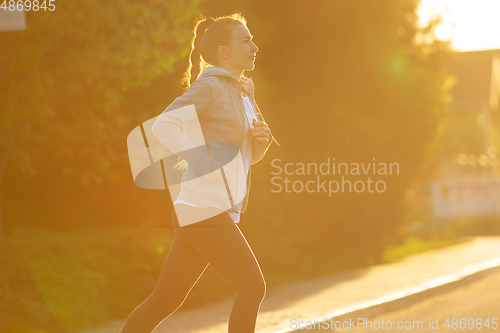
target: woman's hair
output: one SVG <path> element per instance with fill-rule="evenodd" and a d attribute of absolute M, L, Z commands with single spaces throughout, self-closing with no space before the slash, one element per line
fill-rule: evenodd
<path fill-rule="evenodd" d="M 217 55 L 218 47 L 222 45 L 230 45 L 233 28 L 238 24 L 242 24 L 246 25 L 247 21 L 240 13 L 234 13 L 233 14 L 217 18 L 212 22 L 211 18 L 197 20 L 194 30 L 194 36 L 192 40 L 192 48 L 189 59 L 189 64 L 181 83 L 187 86 L 186 89 L 197 79 L 199 75 L 208 65 L 217 66 Z"/>
<path fill-rule="evenodd" d="M 218 66 L 217 55 L 218 47 L 222 45 L 231 45 L 232 29 L 239 24 L 246 25 L 247 21 L 240 13 L 234 13 L 229 15 L 216 18 L 217 19 L 203 18 L 197 20 L 193 31 L 194 35 L 192 41 L 192 49 L 189 58 L 189 64 L 180 83 L 184 88 L 185 92 L 198 77 L 201 72 L 209 65 Z M 182 171 L 186 169 L 188 164 L 186 160 L 179 158 L 178 162 L 174 165 L 174 169 Z"/>

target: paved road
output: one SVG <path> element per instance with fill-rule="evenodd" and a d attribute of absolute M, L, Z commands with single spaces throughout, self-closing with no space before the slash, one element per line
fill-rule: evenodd
<path fill-rule="evenodd" d="M 477 332 L 486 333 L 500 332 L 500 273 L 495 273 L 450 292 L 436 296 L 415 304 L 407 308 L 368 319 L 372 322 L 372 329 L 366 328 L 358 329 L 342 330 L 352 332 L 361 333 L 391 331 L 401 331 L 406 333 L 423 332 L 438 332 L 471 333 Z M 401 325 L 407 324 L 407 328 L 397 329 L 398 321 L 402 321 Z M 376 322 L 381 324 L 384 319 L 384 328 L 375 329 Z M 479 322 L 485 324 L 488 318 L 490 327 L 480 327 Z M 434 324 L 436 329 L 429 329 L 429 321 Z M 460 329 L 460 320 L 464 321 Z M 420 321 L 420 329 L 416 326 Z M 392 329 L 387 328 L 392 324 Z M 449 326 L 445 326 L 448 322 Z"/>

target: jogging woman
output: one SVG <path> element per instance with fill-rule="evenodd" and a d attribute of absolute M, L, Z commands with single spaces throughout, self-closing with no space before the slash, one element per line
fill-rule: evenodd
<path fill-rule="evenodd" d="M 163 320 L 178 309 L 209 264 L 232 286 L 236 294 L 229 319 L 228 333 L 254 333 L 258 311 L 266 291 L 266 285 L 258 262 L 245 238 L 237 225 L 248 204 L 251 174 L 251 166 L 261 160 L 271 144 L 275 140 L 254 99 L 254 86 L 252 80 L 244 76 L 243 72 L 255 68 L 255 58 L 258 47 L 254 44 L 245 20 L 239 13 L 228 16 L 199 20 L 196 24 L 189 66 L 184 79 L 189 88 L 169 106 L 156 120 L 152 129 L 156 137 L 168 148 L 183 159 L 176 166 L 184 171 L 179 194 L 175 200 L 172 215 L 174 238 L 157 284 L 151 295 L 131 313 L 120 333 L 149 333 Z"/>

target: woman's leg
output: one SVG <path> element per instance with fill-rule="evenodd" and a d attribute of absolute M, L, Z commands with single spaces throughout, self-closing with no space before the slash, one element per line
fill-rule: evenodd
<path fill-rule="evenodd" d="M 207 267 L 208 263 L 195 249 L 175 232 L 173 243 L 166 258 L 159 280 L 152 294 L 130 314 L 120 333 L 150 333 L 157 325 L 181 306 L 192 288 L 196 283 Z"/>
<path fill-rule="evenodd" d="M 258 311 L 266 291 L 265 282 L 257 260 L 245 238 L 236 224 L 226 211 L 206 220 L 182 227 L 176 229 L 176 233 L 200 253 L 205 259 L 233 288 L 236 294 L 229 320 L 228 333 L 254 333 Z M 191 209 L 204 209 L 195 207 Z"/>
<path fill-rule="evenodd" d="M 257 314 L 266 291 L 265 282 L 258 263 L 249 245 L 239 229 L 227 212 L 215 216 L 200 222 L 183 227 L 179 227 L 174 209 L 173 214 L 173 222 L 175 234 L 173 243 L 165 262 L 159 281 L 152 294 L 132 312 L 120 333 L 150 333 L 160 322 L 171 314 L 183 303 L 189 292 L 210 263 L 216 270 L 235 290 L 236 295 L 229 321 L 228 333 L 254 333 Z"/>

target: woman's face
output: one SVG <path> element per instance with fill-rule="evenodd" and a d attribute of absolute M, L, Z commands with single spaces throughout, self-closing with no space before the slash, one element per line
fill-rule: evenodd
<path fill-rule="evenodd" d="M 229 65 L 234 68 L 240 70 L 253 70 L 255 66 L 254 62 L 256 53 L 258 51 L 258 47 L 251 41 L 253 37 L 247 27 L 243 24 L 237 24 L 233 29 L 232 33 L 232 37 L 231 44 L 225 48 L 227 52 L 227 57 L 226 59 Z"/>

